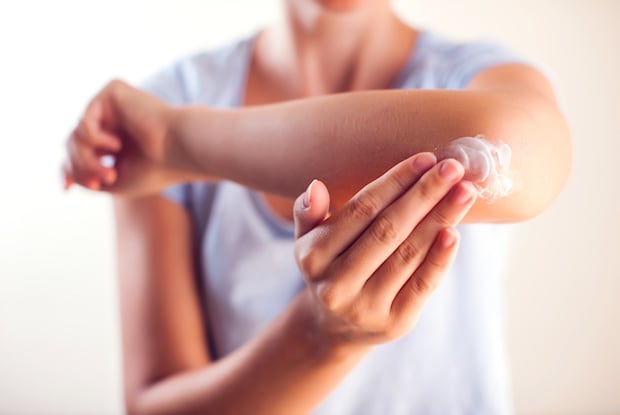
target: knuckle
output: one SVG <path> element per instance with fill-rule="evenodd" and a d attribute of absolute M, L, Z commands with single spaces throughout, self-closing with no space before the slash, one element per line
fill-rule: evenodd
<path fill-rule="evenodd" d="M 435 272 L 447 268 L 450 262 L 449 257 L 444 249 L 439 248 L 436 244 L 431 250 L 424 261 L 429 264 L 431 269 Z"/>
<path fill-rule="evenodd" d="M 420 249 L 414 242 L 410 240 L 406 240 L 397 248 L 396 253 L 397 257 L 404 263 L 407 264 L 411 263 L 415 261 L 419 258 L 420 254 Z"/>
<path fill-rule="evenodd" d="M 434 285 L 429 278 L 425 278 L 424 276 L 417 276 L 412 279 L 411 284 L 411 288 L 414 294 L 418 295 L 425 296 L 431 293 L 436 289 Z"/>
<path fill-rule="evenodd" d="M 377 218 L 373 224 L 370 229 L 371 234 L 378 242 L 383 243 L 390 243 L 399 239 L 400 233 L 398 228 L 393 221 L 384 215 Z"/>
<path fill-rule="evenodd" d="M 411 330 L 415 322 L 414 316 L 406 315 L 408 316 L 401 315 L 397 316 L 393 316 L 390 322 L 386 328 L 384 334 L 387 339 L 391 341 L 395 340 L 401 337 Z"/>
<path fill-rule="evenodd" d="M 332 312 L 334 312 L 338 309 L 340 302 L 339 295 L 336 288 L 334 284 L 325 282 L 318 285 L 316 290 L 316 294 L 318 299 L 321 303 L 323 307 Z"/>
<path fill-rule="evenodd" d="M 320 274 L 322 270 L 320 258 L 320 255 L 317 248 L 304 249 L 296 246 L 296 256 L 299 268 L 302 272 L 307 278 L 312 280 L 317 279 Z"/>
<path fill-rule="evenodd" d="M 436 208 L 431 211 L 431 219 L 435 222 L 443 227 L 454 225 L 453 221 L 442 209 Z"/>
<path fill-rule="evenodd" d="M 348 212 L 353 218 L 358 219 L 368 219 L 373 217 L 379 212 L 380 208 L 378 201 L 374 197 L 367 193 L 356 196 L 349 202 L 348 207 Z"/>
<path fill-rule="evenodd" d="M 401 170 L 397 169 L 391 174 L 387 176 L 387 180 L 390 185 L 397 189 L 401 190 L 405 190 L 411 186 L 411 182 L 407 178 L 408 176 L 404 174 Z M 411 163 L 408 164 L 411 165 Z M 411 176 L 411 174 L 408 175 Z"/>
<path fill-rule="evenodd" d="M 108 83 L 103 90 L 103 94 L 110 94 L 108 95 L 114 98 L 118 97 L 123 88 L 126 84 L 122 81 L 118 79 L 112 79 L 112 80 L 108 82 Z"/>
<path fill-rule="evenodd" d="M 357 327 L 362 327 L 365 325 L 366 315 L 363 311 L 360 306 L 352 306 L 347 312 L 347 319 L 349 323 Z"/>
<path fill-rule="evenodd" d="M 435 191 L 436 187 L 432 181 L 426 177 L 419 182 L 419 186 L 418 190 L 420 198 L 427 201 L 433 200 L 435 197 Z"/>
<path fill-rule="evenodd" d="M 115 90 L 121 87 L 122 87 L 123 83 L 124 82 L 118 79 L 113 79 L 109 81 L 105 88 L 106 89 Z"/>

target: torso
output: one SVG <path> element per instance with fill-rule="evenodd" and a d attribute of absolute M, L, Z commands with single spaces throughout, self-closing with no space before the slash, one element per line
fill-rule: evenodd
<path fill-rule="evenodd" d="M 510 230 L 504 226 L 482 224 L 459 226 L 461 241 L 455 263 L 428 303 L 414 330 L 399 340 L 375 348 L 322 404 L 315 413 L 325 415 L 349 413 L 380 414 L 435 414 L 458 413 L 494 414 L 509 413 L 502 331 L 501 272 Z M 209 335 L 209 348 L 214 361 L 232 353 L 259 333 L 284 310 L 305 286 L 293 255 L 294 235 L 292 224 L 277 220 L 291 217 L 291 201 L 268 195 L 261 198 L 257 192 L 230 181 L 182 184 L 166 190 L 164 196 L 186 207 L 195 227 L 200 283 L 204 297 L 204 316 Z M 275 96 L 262 80 L 251 80 L 247 91 L 239 84 L 247 78 L 252 38 L 222 49 L 184 61 L 157 77 L 148 87 L 150 92 L 177 105 L 197 103 L 220 107 L 225 107 L 281 101 L 292 98 Z M 404 67 L 403 75 L 393 83 L 397 89 L 461 89 L 472 74 L 493 65 L 523 61 L 518 55 L 492 44 L 484 43 L 459 44 L 423 31 L 416 44 L 416 53 Z M 240 99 L 243 91 L 247 92 L 247 99 Z M 215 82 L 220 88 L 210 88 Z"/>

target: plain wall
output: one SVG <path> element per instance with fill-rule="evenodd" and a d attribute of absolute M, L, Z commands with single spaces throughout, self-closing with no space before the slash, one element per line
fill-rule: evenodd
<path fill-rule="evenodd" d="M 89 99 L 112 76 L 136 82 L 178 57 L 252 32 L 277 16 L 278 1 L 118 0 L 95 1 L 59 0 L 0 3 L 0 167 L 2 190 L 0 197 L 0 414 L 122 414 L 119 332 L 113 246 L 112 217 L 108 197 L 76 189 L 63 194 L 59 172 L 65 138 Z M 506 275 L 508 345 L 512 369 L 516 410 L 521 414 L 571 414 L 620 413 L 620 226 L 619 191 L 617 167 L 620 150 L 620 52 L 620 2 L 613 0 L 414 0 L 397 2 L 397 6 L 409 22 L 462 39 L 490 37 L 552 68 L 574 138 L 574 166 L 570 182 L 558 200 L 539 217 L 517 227 L 512 264 Z"/>

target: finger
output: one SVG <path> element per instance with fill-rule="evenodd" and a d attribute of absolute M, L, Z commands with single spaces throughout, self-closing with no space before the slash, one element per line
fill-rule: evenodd
<path fill-rule="evenodd" d="M 115 169 L 103 166 L 100 162 L 95 149 L 82 143 L 73 136 L 68 141 L 67 146 L 70 158 L 72 170 L 72 175 L 76 183 L 95 190 L 99 190 L 101 186 L 101 182 L 108 183 L 111 179 L 115 179 L 116 175 Z M 95 182 L 99 182 L 98 186 Z"/>
<path fill-rule="evenodd" d="M 325 220 L 328 215 L 330 202 L 329 192 L 323 182 L 315 179 L 310 184 L 305 192 L 296 199 L 294 206 L 295 238 L 299 238 Z"/>
<path fill-rule="evenodd" d="M 63 164 L 61 168 L 61 173 L 63 184 L 63 186 L 64 190 L 68 190 L 75 181 L 71 172 L 70 159 L 67 159 Z"/>
<path fill-rule="evenodd" d="M 380 214 L 364 232 L 350 249 L 344 252 L 334 261 L 332 268 L 335 274 L 348 286 L 362 288 L 368 278 L 384 263 L 426 216 L 444 197 L 455 183 L 461 180 L 464 173 L 462 165 L 454 160 L 449 159 L 439 163 L 425 174 L 414 186 Z"/>
<path fill-rule="evenodd" d="M 95 178 L 91 178 L 87 180 L 85 186 L 86 187 L 91 190 L 96 191 L 102 190 L 101 189 L 101 184 L 99 180 Z"/>
<path fill-rule="evenodd" d="M 84 112 L 84 118 L 92 119 L 97 120 L 101 120 L 103 117 L 103 102 L 106 94 L 109 88 L 109 84 L 96 96 L 89 103 L 86 108 Z"/>
<path fill-rule="evenodd" d="M 127 86 L 124 82 L 116 80 L 111 82 L 94 98 L 89 103 L 76 129 L 76 136 L 81 140 L 93 147 L 114 152 L 119 152 L 122 146 L 122 141 L 120 137 L 112 132 L 117 126 L 117 120 L 114 112 L 110 108 L 118 98 L 119 92 Z"/>
<path fill-rule="evenodd" d="M 476 189 L 471 182 L 462 181 L 453 187 L 448 194 L 426 216 L 420 223 L 365 283 L 363 291 L 366 296 L 382 303 L 376 306 L 384 306 L 392 302 L 394 298 L 404 283 L 415 271 L 424 260 L 438 234 L 443 228 L 456 226 L 471 208 L 476 198 Z"/>
<path fill-rule="evenodd" d="M 75 137 L 84 144 L 94 148 L 114 152 L 120 151 L 122 144 L 120 139 L 116 136 L 102 129 L 100 125 L 101 120 L 89 118 L 84 116 L 74 131 Z"/>
<path fill-rule="evenodd" d="M 439 233 L 431 249 L 421 265 L 406 282 L 399 291 L 392 304 L 391 311 L 392 315 L 396 318 L 401 317 L 419 315 L 424 305 L 432 293 L 440 283 L 454 261 L 458 248 L 460 236 L 455 228 L 444 228 Z M 415 319 L 409 323 L 411 324 L 415 323 Z"/>
<path fill-rule="evenodd" d="M 431 153 L 419 153 L 401 162 L 377 179 L 367 185 L 361 190 L 337 212 L 321 225 L 321 233 L 310 232 L 297 241 L 298 256 L 307 267 L 301 269 L 311 276 L 318 276 L 346 249 L 359 237 L 381 211 L 399 197 L 418 181 L 422 175 L 436 163 L 436 157 Z"/>

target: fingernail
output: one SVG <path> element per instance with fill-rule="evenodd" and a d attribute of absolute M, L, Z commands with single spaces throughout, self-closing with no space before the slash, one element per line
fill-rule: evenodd
<path fill-rule="evenodd" d="M 414 164 L 415 169 L 418 173 L 422 173 L 426 171 L 435 165 L 436 159 L 434 155 L 430 153 L 423 153 L 415 157 Z"/>
<path fill-rule="evenodd" d="M 449 181 L 453 180 L 457 177 L 458 173 L 458 171 L 456 167 L 455 167 L 453 163 L 446 161 L 444 161 L 441 166 L 439 171 L 440 177 L 444 179 Z"/>
<path fill-rule="evenodd" d="M 316 179 L 314 179 L 309 185 L 305 192 L 303 197 L 302 199 L 303 207 L 307 209 L 308 208 L 310 207 L 311 195 L 313 186 L 316 181 Z"/>

